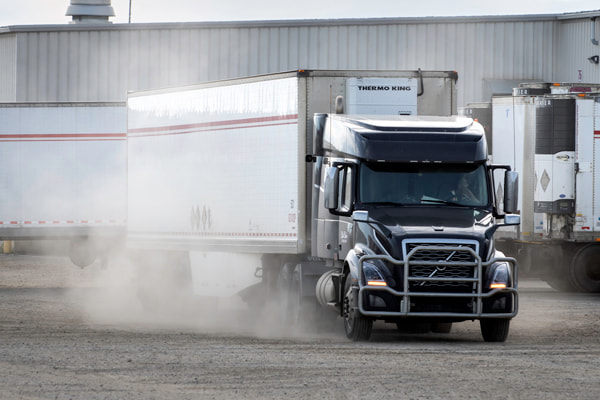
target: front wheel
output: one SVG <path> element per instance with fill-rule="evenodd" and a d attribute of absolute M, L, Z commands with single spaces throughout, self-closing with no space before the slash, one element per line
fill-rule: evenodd
<path fill-rule="evenodd" d="M 510 319 L 506 318 L 492 318 L 488 319 L 484 319 L 480 320 L 480 327 L 481 331 L 484 341 L 489 342 L 504 342 L 508 336 L 510 323 Z"/>
<path fill-rule="evenodd" d="M 355 291 L 352 290 L 351 280 L 352 281 L 350 274 L 345 281 L 345 285 L 343 307 L 343 314 L 345 333 L 348 338 L 354 341 L 366 341 L 370 338 L 372 330 L 373 320 L 366 318 L 362 315 L 360 313 L 356 307 L 357 303 L 358 303 L 354 296 Z"/>

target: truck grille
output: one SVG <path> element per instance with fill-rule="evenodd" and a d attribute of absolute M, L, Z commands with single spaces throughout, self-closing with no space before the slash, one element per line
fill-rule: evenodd
<path fill-rule="evenodd" d="M 414 278 L 472 278 L 476 277 L 476 273 L 477 269 L 471 265 L 444 265 L 448 262 L 461 262 L 470 263 L 476 261 L 470 252 L 451 250 L 440 250 L 439 247 L 469 247 L 477 253 L 478 249 L 478 243 L 473 241 L 445 242 L 437 241 L 433 242 L 425 241 L 405 241 L 403 244 L 405 258 L 411 251 L 417 247 L 426 247 L 413 254 L 410 261 L 409 277 Z M 447 281 L 429 281 L 425 280 L 421 281 L 416 280 L 410 283 L 409 289 L 415 291 L 458 291 L 463 292 L 475 289 L 473 282 Z M 419 264 L 419 262 L 440 262 L 440 264 L 430 265 Z M 436 249 L 426 249 L 435 245 Z"/>

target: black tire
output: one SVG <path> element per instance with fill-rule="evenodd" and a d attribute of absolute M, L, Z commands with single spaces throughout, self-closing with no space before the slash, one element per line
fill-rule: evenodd
<path fill-rule="evenodd" d="M 510 324 L 510 319 L 506 318 L 491 318 L 487 319 L 480 319 L 480 327 L 483 338 L 485 342 L 504 342 L 508 336 Z"/>
<path fill-rule="evenodd" d="M 293 331 L 308 332 L 314 330 L 315 326 L 317 307 L 316 299 L 312 298 L 303 297 L 301 292 L 300 277 L 298 273 L 294 273 L 288 294 L 287 307 L 289 326 Z"/>
<path fill-rule="evenodd" d="M 351 282 L 351 278 L 349 275 L 345 280 L 344 290 L 343 311 L 344 328 L 347 337 L 354 341 L 366 341 L 370 339 L 372 331 L 373 320 L 364 317 L 358 310 L 353 308 L 352 305 L 354 302 Z"/>
<path fill-rule="evenodd" d="M 573 259 L 570 266 L 569 277 L 573 287 L 578 291 L 586 293 L 600 293 L 600 246 L 596 245 L 589 245 L 579 250 Z"/>

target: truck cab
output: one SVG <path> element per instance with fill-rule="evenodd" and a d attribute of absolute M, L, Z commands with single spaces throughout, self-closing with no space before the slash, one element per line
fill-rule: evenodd
<path fill-rule="evenodd" d="M 454 322 L 479 319 L 485 341 L 505 341 L 511 320 L 518 312 L 516 260 L 506 257 L 495 248 L 493 234 L 501 226 L 518 224 L 520 219 L 516 212 L 517 174 L 508 167 L 489 164 L 485 134 L 480 124 L 466 117 L 358 116 L 319 113 L 314 120 L 315 155 L 308 158 L 314 162 L 312 256 L 333 260 L 330 271 L 322 275 L 317 285 L 317 298 L 321 305 L 335 309 L 343 318 L 347 336 L 356 341 L 370 338 L 373 320 L 382 320 L 399 324 L 419 322 L 448 328 Z M 499 209 L 493 182 L 495 170 L 504 170 L 506 189 L 502 200 L 504 207 Z"/>

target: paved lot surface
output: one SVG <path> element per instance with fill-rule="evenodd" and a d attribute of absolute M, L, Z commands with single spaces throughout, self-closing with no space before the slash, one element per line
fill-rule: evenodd
<path fill-rule="evenodd" d="M 280 399 L 285 398 L 362 399 L 597 399 L 600 395 L 600 296 L 558 293 L 540 281 L 521 279 L 520 314 L 513 322 L 507 343 L 491 344 L 482 342 L 477 322 L 456 323 L 449 334 L 422 334 L 400 333 L 390 325 L 378 324 L 370 342 L 354 343 L 347 341 L 341 328 L 324 333 L 283 335 L 263 320 L 256 322 L 235 302 L 208 305 L 199 301 L 179 305 L 157 315 L 144 312 L 133 291 L 133 275 L 113 267 L 103 271 L 98 264 L 82 270 L 62 258 L 2 255 L 0 259 L 0 399 Z"/>

